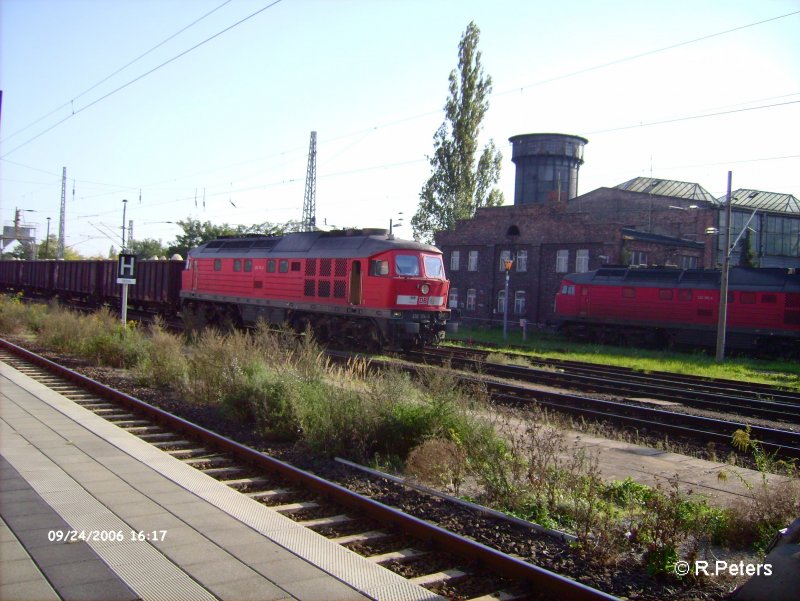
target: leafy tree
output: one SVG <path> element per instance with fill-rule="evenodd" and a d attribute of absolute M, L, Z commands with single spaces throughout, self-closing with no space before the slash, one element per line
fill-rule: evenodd
<path fill-rule="evenodd" d="M 147 238 L 142 240 L 133 240 L 128 245 L 127 251 L 132 254 L 134 254 L 143 259 L 149 259 L 153 257 L 167 256 L 168 249 L 162 244 L 161 240 L 156 240 L 151 238 Z"/>
<path fill-rule="evenodd" d="M 445 104 L 445 121 L 434 134 L 434 154 L 428 157 L 431 165 L 431 175 L 422 188 L 418 209 L 411 221 L 415 237 L 431 242 L 435 231 L 454 228 L 456 220 L 472 218 L 479 207 L 501 205 L 504 201 L 502 192 L 493 187 L 499 179 L 502 155 L 490 140 L 476 161 L 478 150 L 478 137 L 488 106 L 488 97 L 491 92 L 491 77 L 484 74 L 481 62 L 481 53 L 477 49 L 480 31 L 474 22 L 470 22 L 459 44 L 458 70 L 451 71 L 449 78 L 450 95 Z"/>
<path fill-rule="evenodd" d="M 49 242 L 44 240 L 37 244 L 26 242 L 15 245 L 11 251 L 3 253 L 3 259 L 14 258 L 24 260 L 31 260 L 35 258 L 40 260 L 56 258 L 58 249 L 58 236 L 50 233 Z M 86 258 L 82 254 L 71 248 L 68 247 L 64 249 L 64 260 L 78 260 Z"/>
<path fill-rule="evenodd" d="M 750 237 L 751 231 L 747 229 L 740 243 L 740 248 L 739 265 L 745 267 L 756 267 L 759 266 L 752 248 L 751 235 Z"/>
<path fill-rule="evenodd" d="M 214 225 L 207 221 L 203 223 L 189 217 L 187 220 L 175 222 L 183 229 L 184 233 L 176 237 L 176 241 L 168 248 L 168 255 L 171 256 L 176 253 L 180 254 L 184 258 L 188 255 L 188 251 L 206 242 L 222 236 L 241 236 L 251 234 L 258 234 L 270 236 L 280 236 L 287 232 L 301 231 L 301 223 L 296 221 L 290 221 L 284 224 L 274 224 L 270 222 L 264 222 L 260 224 L 232 226 L 226 223 L 219 225 Z"/>

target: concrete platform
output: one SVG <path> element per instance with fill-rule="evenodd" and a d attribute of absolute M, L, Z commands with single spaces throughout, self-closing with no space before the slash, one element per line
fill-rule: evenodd
<path fill-rule="evenodd" d="M 194 469 L 106 421 L 0 361 L 0 600 L 134 600 L 175 601 L 234 600 L 432 600 L 440 597 L 351 552 Z"/>
<path fill-rule="evenodd" d="M 628 477 L 639 483 L 651 486 L 661 485 L 668 488 L 670 481 L 677 479 L 678 488 L 707 500 L 710 505 L 725 507 L 744 502 L 767 482 L 770 487 L 790 481 L 789 477 L 773 474 L 765 475 L 757 471 L 724 463 L 710 461 L 648 447 L 572 432 L 566 438 L 570 444 L 598 454 L 600 470 L 605 480 L 623 480 Z"/>

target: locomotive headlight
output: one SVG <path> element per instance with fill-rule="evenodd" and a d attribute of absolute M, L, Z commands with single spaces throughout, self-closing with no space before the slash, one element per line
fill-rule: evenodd
<path fill-rule="evenodd" d="M 427 295 L 428 294 L 430 290 L 430 286 L 427 284 L 422 284 L 420 290 L 423 295 Z"/>

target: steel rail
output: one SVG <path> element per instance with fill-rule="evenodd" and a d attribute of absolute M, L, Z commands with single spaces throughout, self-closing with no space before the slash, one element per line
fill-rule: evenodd
<path fill-rule="evenodd" d="M 551 358 L 543 359 L 517 353 L 506 353 L 502 351 L 493 351 L 513 357 L 519 357 L 536 366 L 554 369 L 562 369 L 569 372 L 590 375 L 617 375 L 633 380 L 668 382 L 681 385 L 688 384 L 694 389 L 702 391 L 734 391 L 757 400 L 764 398 L 777 402 L 800 403 L 800 392 L 785 389 L 777 386 L 754 382 L 745 382 L 734 380 L 691 375 L 658 370 L 639 370 L 634 368 Z M 480 349 L 472 349 L 448 346 L 448 347 L 429 347 L 424 350 L 436 353 L 455 353 L 460 356 L 485 357 L 493 352 Z"/>
<path fill-rule="evenodd" d="M 557 597 L 582 601 L 620 601 L 616 597 L 535 565 L 507 555 L 476 541 L 463 537 L 398 510 L 353 492 L 343 487 L 264 454 L 89 378 L 0 338 L 0 346 L 104 398 L 111 400 L 166 426 L 171 430 L 176 430 L 233 455 L 251 465 L 266 470 L 330 499 L 363 515 L 367 515 L 385 524 L 390 524 L 415 537 L 430 542 L 439 548 L 472 560 L 477 560 L 499 574 L 511 579 L 528 583 L 534 591 Z"/>
<path fill-rule="evenodd" d="M 797 422 L 800 418 L 800 399 L 792 402 L 779 402 L 740 395 L 740 391 L 722 391 L 718 389 L 695 389 L 694 384 L 688 389 L 687 384 L 638 375 L 616 374 L 610 377 L 594 373 L 588 375 L 567 370 L 557 372 L 538 368 L 487 362 L 458 354 L 454 356 L 447 351 L 427 351 L 408 354 L 421 360 L 433 358 L 440 362 L 448 362 L 452 365 L 475 369 L 489 375 L 581 390 L 619 395 L 623 392 L 631 394 L 642 394 L 655 399 L 678 402 L 694 407 L 728 411 L 736 409 L 752 417 Z"/>

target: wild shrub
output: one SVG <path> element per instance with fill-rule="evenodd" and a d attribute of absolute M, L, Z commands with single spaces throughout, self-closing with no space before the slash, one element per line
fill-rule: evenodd
<path fill-rule="evenodd" d="M 162 388 L 172 388 L 176 390 L 182 390 L 185 385 L 185 380 L 188 368 L 183 341 L 180 337 L 164 330 L 163 324 L 157 319 L 149 328 L 150 345 L 148 345 L 146 354 L 136 366 L 136 372 L 140 383 L 149 383 Z"/>
<path fill-rule="evenodd" d="M 38 321 L 43 311 L 41 305 L 26 305 L 21 300 L 23 294 L 19 293 L 14 295 L 0 295 L 0 333 L 8 335 L 22 333 L 28 330 L 33 330 L 32 323 Z"/>
<path fill-rule="evenodd" d="M 729 544 L 736 547 L 750 547 L 762 552 L 768 547 L 778 530 L 785 527 L 800 514 L 800 483 L 797 478 L 800 471 L 795 461 L 787 461 L 778 457 L 776 453 L 769 454 L 760 442 L 751 437 L 751 428 L 734 432 L 732 443 L 738 450 L 749 453 L 753 458 L 760 473 L 760 481 L 755 485 L 743 480 L 751 492 L 749 497 L 735 504 L 731 509 L 727 520 L 719 529 L 719 536 Z M 789 478 L 780 479 L 770 475 L 772 473 L 782 474 Z"/>
<path fill-rule="evenodd" d="M 460 494 L 460 489 L 466 477 L 467 469 L 467 452 L 465 446 L 456 432 L 450 432 L 450 438 L 434 438 L 426 440 L 412 450 L 409 454 L 405 464 L 405 472 L 406 476 L 424 483 L 448 490 L 456 495 Z"/>
<path fill-rule="evenodd" d="M 39 331 L 38 340 L 44 345 L 57 351 L 76 355 L 80 355 L 86 338 L 86 329 L 83 318 L 79 314 L 56 305 L 52 305 L 46 317 L 42 322 Z"/>
<path fill-rule="evenodd" d="M 256 358 L 239 366 L 238 378 L 224 390 L 222 399 L 223 406 L 242 421 L 248 422 L 253 421 L 261 433 L 272 439 L 291 440 L 298 438 L 299 424 L 297 417 L 297 408 L 302 391 L 302 385 L 293 374 L 286 372 L 278 372 L 266 366 L 262 360 Z"/>
<path fill-rule="evenodd" d="M 80 322 L 84 332 L 79 350 L 80 355 L 101 365 L 129 368 L 134 366 L 141 362 L 147 354 L 151 342 L 138 327 L 132 322 L 125 324 L 121 323 L 118 317 L 107 310 L 102 310 L 82 318 Z"/>
<path fill-rule="evenodd" d="M 301 391 L 301 398 L 298 404 L 297 416 L 304 441 L 315 451 L 325 456 L 334 456 L 338 455 L 358 461 L 363 461 L 370 457 L 375 441 L 375 413 L 367 395 L 357 390 L 331 385 L 321 381 L 302 382 Z"/>
<path fill-rule="evenodd" d="M 184 394 L 192 401 L 203 404 L 209 404 L 221 402 L 228 392 L 236 387 L 243 367 L 260 355 L 258 349 L 247 332 L 235 332 L 223 335 L 213 329 L 206 329 L 198 336 L 187 357 L 187 376 L 185 382 Z"/>

